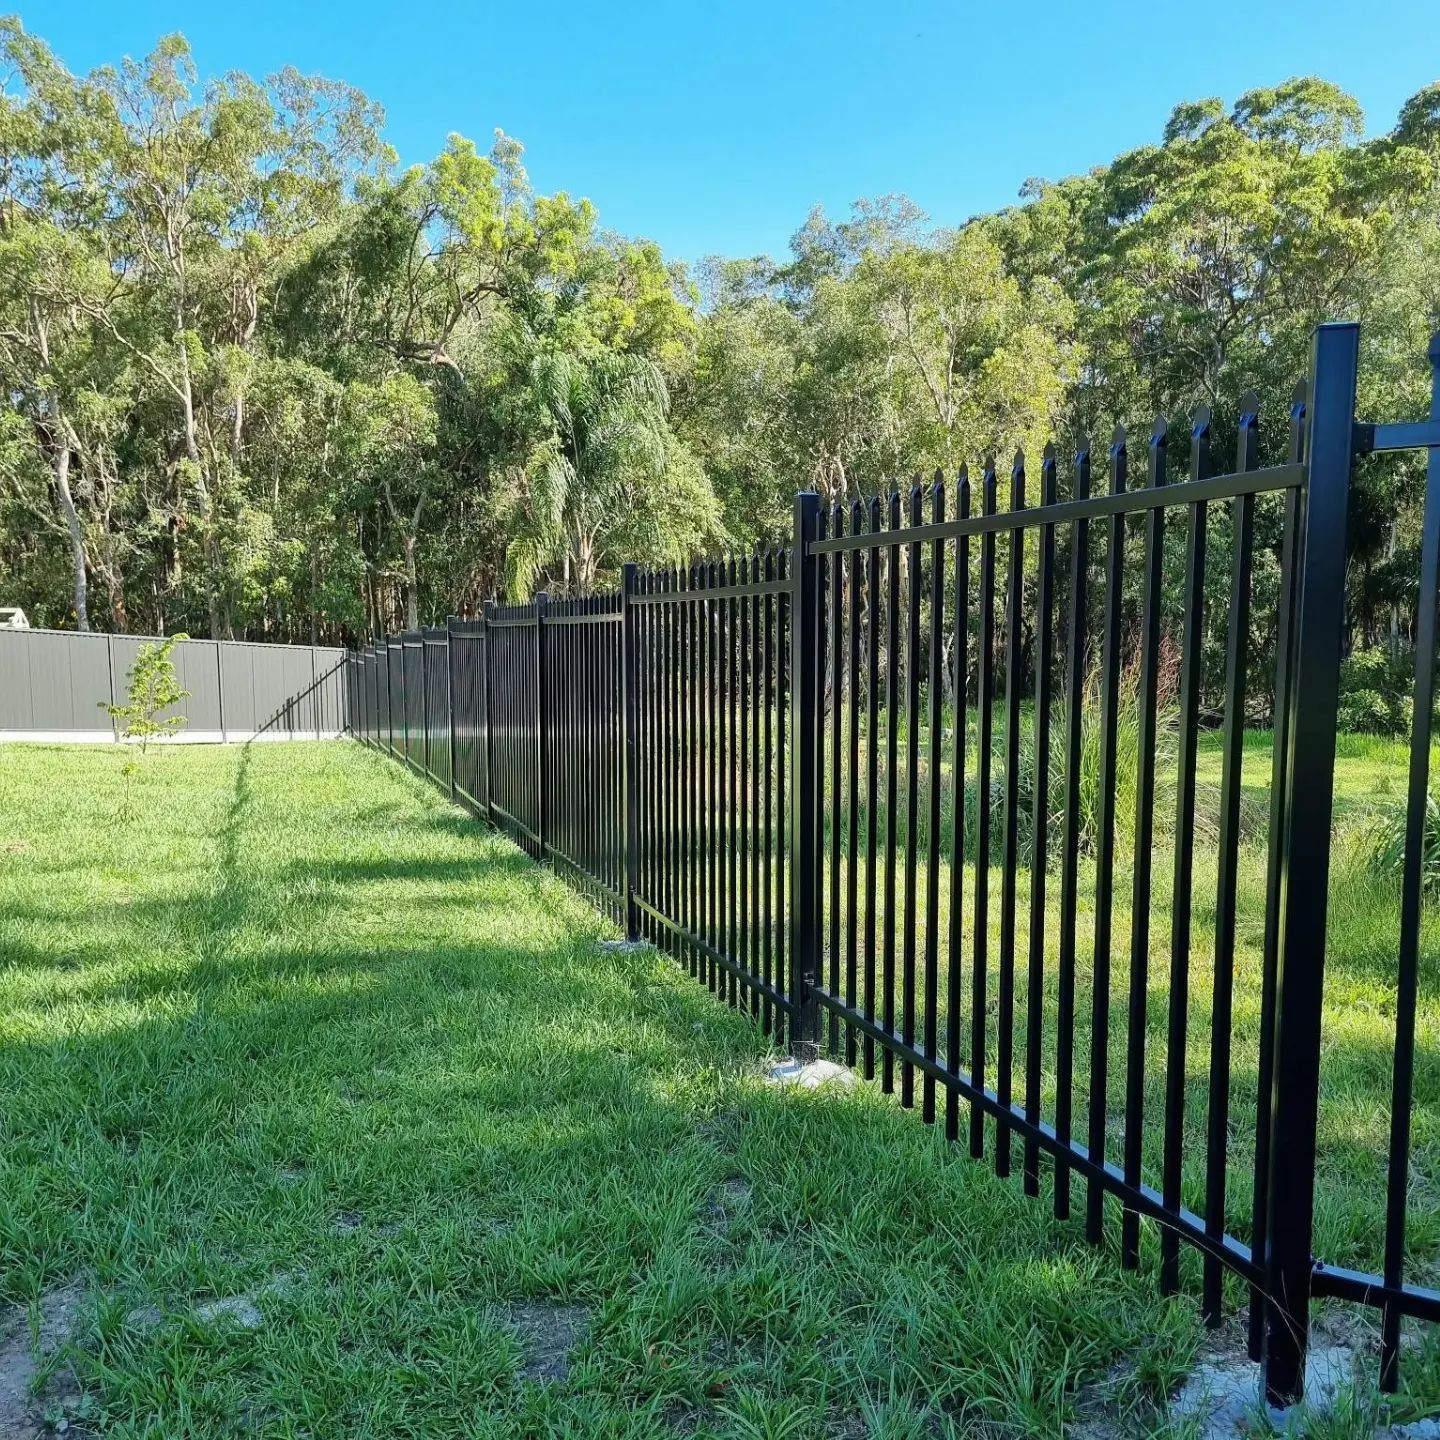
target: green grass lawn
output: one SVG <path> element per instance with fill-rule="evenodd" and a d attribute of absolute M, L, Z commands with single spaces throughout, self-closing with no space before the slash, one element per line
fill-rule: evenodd
<path fill-rule="evenodd" d="M 1146 1419 L 1183 1375 L 1202 1337 L 1189 1304 L 1160 1302 L 1151 1277 L 1127 1277 L 1012 1184 L 1001 1182 L 868 1087 L 803 1094 L 768 1087 L 759 1035 L 658 955 L 600 953 L 604 922 L 562 883 L 383 758 L 350 744 L 297 744 L 152 752 L 138 781 L 134 819 L 123 820 L 118 755 L 103 748 L 0 748 L 0 1290 L 11 1353 L 63 1295 L 74 1309 L 70 1341 L 40 1372 L 30 1414 L 109 1436 L 763 1436 L 1058 1435 L 1080 1405 Z"/>
<path fill-rule="evenodd" d="M 126 820 L 117 754 L 104 748 L 0 746 L 0 1301 L 0 1437 L 43 1435 L 45 1419 L 104 1436 L 597 1436 L 872 1437 L 1064 1435 L 1185 1434 L 1162 1410 L 1206 1341 L 1191 1300 L 1161 1301 L 1151 1272 L 1126 1277 L 1111 1245 L 1092 1251 L 1069 1226 L 868 1086 L 797 1093 L 767 1085 L 765 1041 L 662 956 L 600 951 L 606 923 L 574 892 L 393 763 L 352 744 L 163 749 L 147 758 Z M 41 1333 L 59 1306 L 71 1312 L 70 1338 L 36 1373 L 27 1418 L 6 1431 L 4 1357 L 47 1352 Z M 1405 1367 L 1418 1390 L 1398 1414 L 1422 1414 L 1440 1368 L 1432 1347 Z M 1374 1402 L 1362 1397 L 1354 1426 L 1311 1429 L 1326 1438 L 1366 1433 Z"/>

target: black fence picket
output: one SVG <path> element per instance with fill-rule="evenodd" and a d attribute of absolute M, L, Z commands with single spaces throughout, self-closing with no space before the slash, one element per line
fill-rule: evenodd
<path fill-rule="evenodd" d="M 1230 447 L 1202 410 L 1192 422 L 1186 479 L 1169 480 L 1166 421 L 1150 429 L 1143 467 L 1118 428 L 1094 489 L 1087 443 L 1064 465 L 1048 446 L 1036 472 L 1015 456 L 1004 509 L 992 459 L 974 495 L 963 468 L 948 512 L 943 477 L 901 493 L 822 508 L 815 495 L 798 496 L 790 546 L 680 570 L 626 568 L 619 592 L 485 607 L 484 616 L 381 640 L 352 656 L 351 713 L 365 742 L 404 761 L 569 877 L 626 930 L 658 946 L 803 1059 L 825 1049 L 897 1093 L 957 1140 L 967 1109 L 969 1148 L 1007 1174 L 1019 1144 L 1025 1192 L 1038 1195 L 1048 1159 L 1056 1215 L 1070 1214 L 1072 1181 L 1083 1183 L 1086 1236 L 1118 1235 L 1121 1264 L 1138 1267 L 1150 1233 L 1164 1291 L 1196 1290 L 1207 1324 L 1219 1324 L 1227 1297 L 1250 1296 L 1252 1353 L 1277 1404 L 1300 1395 L 1312 1297 L 1336 1297 L 1381 1309 L 1383 1386 L 1397 1384 L 1402 1318 L 1440 1319 L 1440 1293 L 1406 1279 L 1405 1253 L 1440 560 L 1440 339 L 1430 422 L 1371 425 L 1355 421 L 1357 327 L 1337 324 L 1317 332 L 1311 383 L 1296 391 L 1281 463 L 1267 465 L 1259 400 L 1243 398 L 1231 469 L 1217 473 Z M 1363 1274 L 1312 1257 L 1326 913 L 1348 497 L 1357 455 L 1429 448 L 1400 930 L 1383 1274 Z M 1236 1109 L 1233 1028 L 1245 718 L 1253 707 L 1273 713 L 1255 1113 Z M 1212 630 L 1223 634 L 1220 776 L 1215 802 L 1216 881 L 1202 897 L 1197 869 L 1203 646 Z M 1271 694 L 1246 653 L 1263 535 L 1273 535 L 1278 608 Z M 1191 977 L 1196 907 L 1214 898 L 1213 967 Z M 1243 1186 L 1230 1171 L 1240 1128 L 1251 1129 L 1256 1158 Z M 1133 751 L 1133 815 L 1118 789 L 1123 727 Z M 1209 576 L 1223 577 L 1229 614 L 1206 617 Z M 1209 1005 L 1209 1033 L 1193 1036 L 1195 1007 Z M 1166 582 L 1167 543 L 1184 568 Z"/>

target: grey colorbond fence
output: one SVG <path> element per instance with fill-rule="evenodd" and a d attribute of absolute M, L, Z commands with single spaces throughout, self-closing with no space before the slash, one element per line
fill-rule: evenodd
<path fill-rule="evenodd" d="M 190 639 L 178 642 L 172 653 L 179 683 L 190 692 L 171 712 L 188 719 L 175 738 L 188 742 L 337 737 L 348 727 L 345 651 L 339 648 Z M 129 670 L 141 645 L 156 637 L 56 631 L 0 629 L 0 739 L 101 741 L 113 738 L 114 728 L 104 706 L 125 701 Z"/>
<path fill-rule="evenodd" d="M 647 937 L 804 1056 L 828 1048 L 995 1166 L 1037 1196 L 1047 1171 L 1057 1217 L 1077 1208 L 1090 1241 L 1112 1238 L 1127 1269 L 1153 1253 L 1164 1292 L 1194 1287 L 1210 1325 L 1240 1301 L 1272 1401 L 1300 1394 L 1313 1297 L 1336 1297 L 1380 1310 L 1382 1385 L 1397 1384 L 1402 1316 L 1440 1321 L 1440 1296 L 1406 1260 L 1406 1229 L 1428 1189 L 1411 1143 L 1440 553 L 1440 339 L 1430 422 L 1374 425 L 1356 421 L 1357 326 L 1317 331 L 1311 380 L 1298 388 L 1285 425 L 1263 435 L 1258 401 L 1247 395 L 1233 442 L 1212 436 L 1209 413 L 1196 414 L 1186 457 L 1169 457 L 1163 419 L 1136 456 L 1120 428 L 1103 454 L 1045 455 L 1034 473 L 1016 456 L 1003 511 L 995 465 L 922 488 L 824 512 L 816 495 L 797 496 L 792 545 L 739 561 L 655 574 L 627 567 L 620 594 L 486 608 L 483 618 L 391 638 L 352 656 L 353 728 L 575 879 L 636 938 Z M 1366 453 L 1428 448 L 1414 711 L 1395 984 L 1383 1263 L 1367 1274 L 1314 1255 L 1324 980 L 1348 511 L 1355 461 Z M 1210 832 L 1203 830 L 1198 776 L 1208 575 L 1218 571 L 1226 598 L 1219 766 Z M 1260 974 L 1240 1020 L 1235 1005 L 1242 819 L 1258 833 L 1263 905 L 1245 919 Z M 1259 815 L 1242 810 L 1245 716 L 1258 710 L 1277 719 Z M 1273 655 L 1258 677 L 1247 651 L 1262 556 L 1276 613 Z M 1157 714 L 1166 634 L 1178 657 L 1170 748 L 1162 747 Z M 1117 806 L 1121 709 L 1133 721 L 1136 775 L 1128 815 Z M 1242 1019 L 1258 1060 L 1238 1059 Z M 1084 815 L 1087 756 L 1098 766 Z"/>

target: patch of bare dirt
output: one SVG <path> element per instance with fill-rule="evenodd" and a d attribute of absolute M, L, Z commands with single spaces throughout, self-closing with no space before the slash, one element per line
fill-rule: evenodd
<path fill-rule="evenodd" d="M 294 1288 L 297 1277 L 289 1271 L 278 1271 L 252 1293 L 242 1293 L 209 1299 L 195 1304 L 186 1311 L 168 1310 L 155 1305 L 142 1306 L 129 1311 L 125 1322 L 132 1328 L 143 1331 L 155 1329 L 184 1315 L 202 1324 L 212 1324 L 218 1321 L 230 1323 L 247 1330 L 258 1330 L 266 1323 L 259 1304 L 268 1297 L 284 1297 Z"/>
<path fill-rule="evenodd" d="M 52 1358 L 70 1339 L 84 1294 L 83 1286 L 74 1283 L 45 1292 L 38 1301 L 38 1345 L 33 1343 L 29 1306 L 13 1305 L 0 1318 L 0 1440 L 31 1440 L 49 1433 L 45 1413 L 72 1410 L 80 1399 L 79 1387 L 72 1372 L 64 1366 L 49 1374 L 33 1395 L 32 1389 Z"/>
<path fill-rule="evenodd" d="M 572 1352 L 581 1338 L 590 1316 L 589 1307 L 532 1301 L 512 1304 L 504 1311 L 505 1322 L 518 1334 L 526 1353 L 526 1360 L 519 1372 L 519 1378 L 543 1384 L 563 1382 L 568 1377 Z"/>

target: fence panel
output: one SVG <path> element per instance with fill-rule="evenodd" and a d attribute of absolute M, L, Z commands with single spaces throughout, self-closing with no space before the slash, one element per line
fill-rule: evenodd
<path fill-rule="evenodd" d="M 540 605 L 539 601 L 521 605 L 496 605 L 487 609 L 486 621 L 489 656 L 489 694 L 493 709 L 490 718 L 490 811 L 525 849 L 537 855 L 543 848 L 540 776 L 540 694 L 539 681 Z"/>
<path fill-rule="evenodd" d="M 620 594 L 487 608 L 484 621 L 450 622 L 446 689 L 428 687 L 430 774 L 450 780 L 434 750 L 453 728 L 454 792 L 538 855 L 555 861 L 601 904 L 805 1057 L 824 1047 L 947 1132 L 1038 1196 L 1049 1172 L 1055 1215 L 1077 1208 L 1092 1242 L 1115 1236 L 1122 1266 L 1154 1263 L 1162 1290 L 1194 1292 L 1208 1325 L 1248 1296 L 1250 1349 L 1277 1404 L 1300 1394 L 1312 1294 L 1380 1308 L 1383 1385 L 1397 1384 L 1402 1317 L 1440 1320 L 1440 1292 L 1420 1285 L 1406 1245 L 1416 1197 L 1417 1019 L 1434 807 L 1429 788 L 1440 554 L 1440 378 L 1429 424 L 1361 425 L 1354 420 L 1355 327 L 1319 331 L 1313 382 L 1298 388 L 1286 425 L 1262 429 L 1259 400 L 1245 395 L 1232 440 L 1197 411 L 1183 446 L 1159 417 L 1138 456 L 1120 427 L 1103 454 L 1015 456 L 1003 483 L 992 458 L 970 475 L 821 511 L 815 496 L 798 496 L 792 546 L 678 572 L 627 569 Z M 1314 1260 L 1323 981 L 1342 614 L 1345 512 L 1355 453 L 1429 447 L 1410 775 L 1404 820 L 1383 1263 L 1372 1274 Z M 1247 715 L 1276 717 L 1268 750 L 1247 744 Z M 1251 622 L 1274 613 L 1269 659 L 1257 665 Z M 392 639 L 385 674 L 414 696 Z"/>
<path fill-rule="evenodd" d="M 388 726 L 388 647 L 383 639 L 369 646 L 371 658 L 372 717 L 371 742 L 380 751 L 386 751 L 385 737 Z"/>
<path fill-rule="evenodd" d="M 546 692 L 550 699 L 546 737 L 548 779 L 546 849 L 585 891 L 612 916 L 623 918 L 625 891 L 623 744 L 621 729 L 621 647 L 622 595 L 551 601 L 545 612 L 543 660 Z"/>
<path fill-rule="evenodd" d="M 406 692 L 403 658 L 403 637 L 394 635 L 386 641 L 386 673 L 388 684 L 387 722 L 385 744 L 395 759 L 406 759 L 405 740 Z"/>
<path fill-rule="evenodd" d="M 1437 820 L 1431 777 L 1435 731 L 1436 612 L 1440 604 L 1440 338 L 1430 345 L 1431 395 L 1429 422 L 1356 426 L 1355 446 L 1362 454 L 1428 449 L 1417 604 L 1414 616 L 1415 670 L 1405 801 L 1392 847 L 1398 849 L 1397 893 L 1390 911 L 1374 917 L 1380 932 L 1371 939 L 1380 956 L 1393 955 L 1393 1006 L 1382 1011 L 1382 1025 L 1395 1036 L 1389 1055 L 1390 1087 L 1387 1142 L 1383 1157 L 1365 1154 L 1364 1173 L 1368 1181 L 1378 1157 L 1384 1178 L 1378 1264 L 1373 1274 L 1333 1263 L 1318 1264 L 1307 1276 L 1314 1294 L 1378 1306 L 1381 1318 L 1381 1388 L 1393 1391 L 1400 1381 L 1403 1317 L 1440 1321 L 1440 1289 L 1435 1288 L 1435 1121 L 1436 1085 L 1433 1011 L 1420 1014 L 1420 1001 L 1433 993 L 1437 891 L 1434 869 Z M 1300 1102 L 1315 1109 L 1331 1131 L 1355 1132 L 1354 1115 L 1344 1096 L 1324 1091 L 1317 1097 L 1307 1086 Z M 1353 1177 L 1320 1176 L 1310 1204 L 1333 1206 L 1347 1201 L 1335 1188 Z M 1288 1368 L 1280 1378 L 1292 1378 L 1304 1355 L 1303 1332 L 1298 1347 L 1284 1353 Z M 1323 1023 L 1315 1028 L 1317 1048 L 1324 1039 Z M 1343 512 L 1336 543 L 1344 544 Z M 1322 710 L 1321 724 L 1330 716 L 1328 703 Z"/>
<path fill-rule="evenodd" d="M 787 758 L 789 582 L 786 557 L 771 550 L 724 566 L 712 564 L 682 572 L 641 572 L 634 597 L 637 711 L 635 759 L 639 844 L 634 898 L 649 938 L 677 954 L 701 982 L 758 1017 L 766 1030 L 781 1034 L 789 1007 L 786 979 L 789 910 L 785 795 Z"/>
<path fill-rule="evenodd" d="M 454 783 L 457 797 L 477 812 L 488 815 L 490 805 L 488 725 L 486 702 L 486 652 L 488 643 L 485 622 L 451 620 L 449 646 L 452 671 L 452 724 L 454 736 Z"/>
<path fill-rule="evenodd" d="M 450 678 L 447 630 L 443 627 L 433 627 L 422 630 L 423 644 L 422 652 L 425 700 L 426 771 L 442 789 L 449 790 L 451 782 L 451 756 L 450 739 L 451 725 Z"/>
<path fill-rule="evenodd" d="M 344 649 L 195 639 L 178 641 L 172 651 L 177 680 L 188 693 L 164 714 L 183 716 L 186 722 L 173 738 L 185 742 L 337 736 L 346 730 L 351 709 Z M 129 673 L 142 646 L 159 643 L 159 637 L 36 630 L 0 631 L 0 738 L 70 740 L 111 739 L 115 730 L 106 706 L 126 701 Z"/>
<path fill-rule="evenodd" d="M 1152 432 L 1144 481 L 1131 484 L 1127 436 L 1118 430 L 1105 457 L 1105 493 L 1091 494 L 1089 450 L 1074 457 L 1067 500 L 1053 453 L 1042 458 L 1036 507 L 1023 455 L 1011 465 L 1005 509 L 994 463 L 983 466 L 975 502 L 963 471 L 953 513 L 943 483 L 890 496 L 887 507 L 833 509 L 819 542 L 826 674 L 820 735 L 824 870 L 820 886 L 825 955 L 818 994 L 829 1046 L 934 1121 L 1008 1175 L 1019 1143 L 1026 1190 L 1039 1191 L 1041 1155 L 1054 1161 L 1056 1214 L 1068 1215 L 1078 1179 L 1091 1240 L 1117 1226 L 1127 1266 L 1139 1263 L 1138 1219 L 1156 1220 L 1163 1287 L 1180 1287 L 1179 1242 L 1203 1253 L 1204 1288 L 1217 1316 L 1221 1267 L 1256 1285 L 1261 1278 L 1248 1241 L 1258 1222 L 1238 1208 L 1251 1175 L 1248 1145 L 1241 1174 L 1230 1175 L 1232 1126 L 1231 965 L 1236 909 L 1232 863 L 1213 874 L 1217 934 L 1202 941 L 1190 929 L 1196 890 L 1196 758 L 1200 666 L 1209 514 L 1224 505 L 1233 525 L 1227 714 L 1239 716 L 1256 497 L 1283 506 L 1306 476 L 1299 463 L 1255 469 L 1252 413 L 1243 421 L 1237 470 L 1214 476 L 1208 414 L 1195 418 L 1188 482 L 1165 486 L 1164 424 Z M 1240 772 L 1233 725 L 1222 762 L 1220 843 L 1233 863 Z M 1165 834 L 1173 871 L 1167 893 L 1152 887 L 1157 762 L 1168 771 Z M 1180 606 L 1161 605 L 1158 563 L 1167 530 L 1187 555 Z M 1174 749 L 1156 754 L 1157 664 L 1162 647 L 1178 655 L 1179 683 L 1162 697 Z M 1152 975 L 1151 914 L 1168 912 L 1168 960 Z M 1126 656 L 1125 595 L 1139 596 L 1138 655 Z M 1189 974 L 1196 954 L 1214 974 L 1210 993 L 1194 993 Z M 1251 1095 L 1250 1127 L 1260 1125 L 1259 1080 L 1236 1085 Z M 1122 739 L 1133 788 L 1116 779 Z M 1191 1029 L 1196 1012 L 1208 1018 L 1209 1045 Z M 1147 1018 L 1158 1002 L 1170 1018 L 1158 1031 Z"/>
<path fill-rule="evenodd" d="M 423 772 L 426 767 L 424 644 L 420 631 L 406 631 L 402 637 L 401 656 L 404 690 L 402 753 L 412 767 Z"/>

